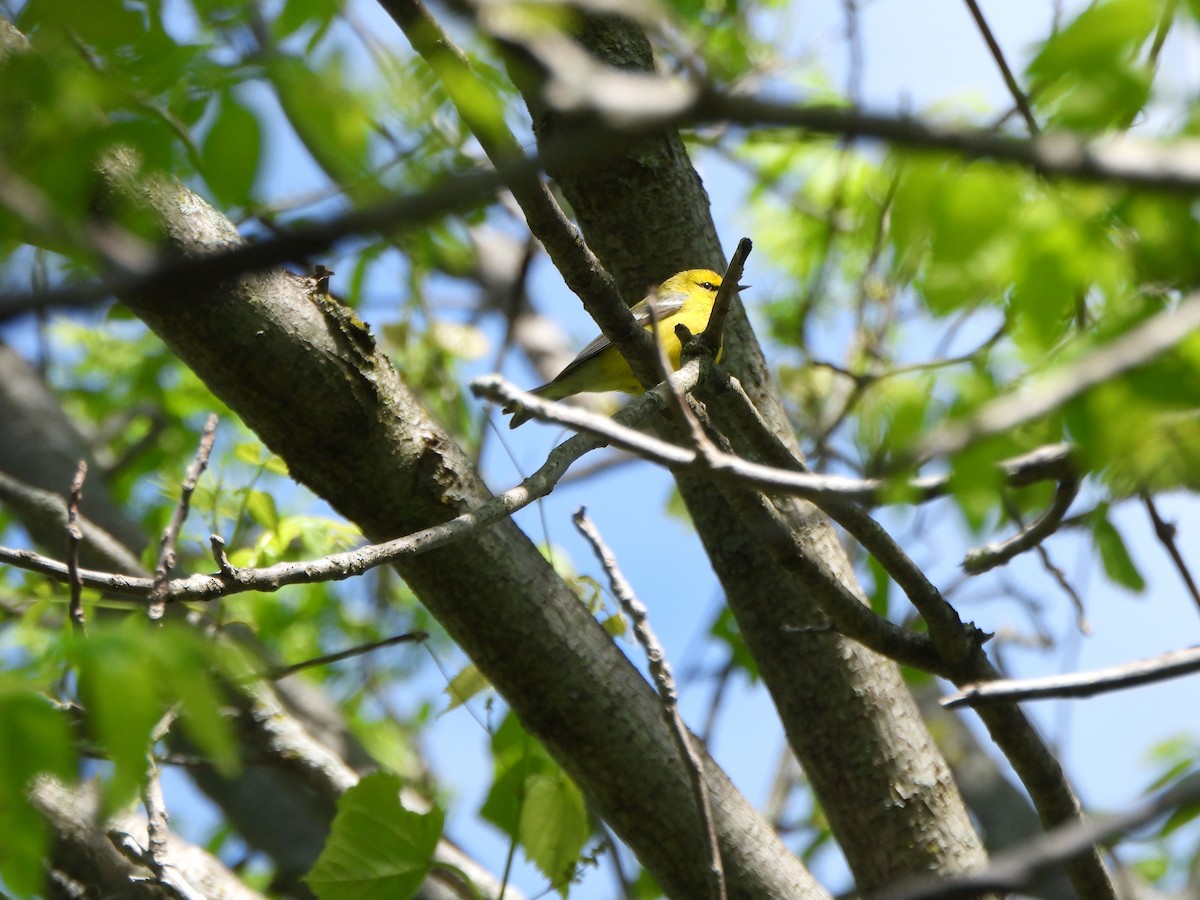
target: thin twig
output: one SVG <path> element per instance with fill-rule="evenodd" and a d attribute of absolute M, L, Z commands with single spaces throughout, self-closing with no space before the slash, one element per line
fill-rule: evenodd
<path fill-rule="evenodd" d="M 79 507 L 82 500 L 82 492 L 88 468 L 86 460 L 80 460 L 71 484 L 70 493 L 67 505 L 67 515 L 66 532 L 67 537 L 66 556 L 66 571 L 70 592 L 68 612 L 70 621 L 75 631 L 83 633 L 86 622 L 86 616 L 82 603 L 83 578 L 79 566 L 79 550 L 83 535 L 79 522 Z"/>
<path fill-rule="evenodd" d="M 544 465 L 517 486 L 494 497 L 475 510 L 413 534 L 386 542 L 307 561 L 281 563 L 261 568 L 233 568 L 225 554 L 223 541 L 217 536 L 209 537 L 219 573 L 172 579 L 160 587 L 166 602 L 206 601 L 247 591 L 271 592 L 289 585 L 343 580 L 382 565 L 453 543 L 551 493 L 573 462 L 594 449 L 620 442 L 608 435 L 646 437 L 629 429 L 621 429 L 620 422 L 636 422 L 651 408 L 665 406 L 665 386 L 645 393 L 612 418 L 594 417 L 587 424 L 604 438 L 582 433 L 554 449 Z M 760 482 L 769 488 L 816 499 L 878 500 L 887 483 L 876 480 L 861 481 L 760 467 L 774 477 Z M 1070 445 L 1052 445 L 1002 463 L 1001 468 L 1013 486 L 1059 478 L 1070 463 Z M 155 587 L 154 579 L 83 569 L 78 572 L 84 586 L 122 596 L 146 598 Z M 0 562 L 66 582 L 71 577 L 65 564 L 28 550 L 18 550 L 0 546 Z M 903 492 L 912 503 L 944 495 L 949 486 L 948 475 L 910 480 Z M 550 414 L 576 425 L 578 411 L 560 407 Z M 504 397 L 529 397 L 506 383 Z M 673 459 L 647 451 L 645 456 L 671 466 Z M 737 469 L 729 475 L 705 467 L 700 471 L 737 480 Z M 689 365 L 694 385 L 695 362 L 680 369 L 686 386 Z M 696 457 L 691 451 L 680 451 L 693 463 Z M 752 476 L 747 483 L 760 483 Z M 675 452 L 673 445 L 661 444 Z"/>
<path fill-rule="evenodd" d="M 1084 698 L 1188 675 L 1200 671 L 1200 647 L 1169 652 L 1145 659 L 1089 672 L 1025 679 L 1008 679 L 968 684 L 955 693 L 942 699 L 941 704 L 947 708 L 967 706 L 976 707 L 991 703 L 1058 698 Z"/>
<path fill-rule="evenodd" d="M 802 497 L 818 503 L 824 500 L 837 500 L 874 505 L 888 498 L 902 497 L 908 502 L 922 502 L 944 496 L 950 485 L 949 476 L 926 476 L 903 482 L 824 475 L 756 463 L 727 453 L 717 452 L 707 459 L 695 450 L 678 446 L 617 423 L 614 419 L 543 399 L 519 389 L 500 376 L 492 375 L 473 379 L 471 389 L 476 395 L 527 412 L 539 420 L 563 425 L 602 438 L 606 443 L 678 471 L 689 471 Z M 686 363 L 673 378 L 684 393 L 694 388 L 698 375 L 698 367 Z M 1064 457 L 1054 463 L 1055 469 L 1066 457 L 1065 445 L 1055 445 L 1055 451 Z M 1049 463 L 1031 463 L 1034 469 Z"/>
<path fill-rule="evenodd" d="M 718 837 L 714 823 L 702 758 L 678 710 L 678 696 L 671 669 L 663 649 L 650 627 L 647 611 L 620 570 L 614 557 L 582 506 L 573 516 L 574 524 L 589 542 L 608 577 L 611 589 L 633 626 L 634 635 L 647 657 L 650 672 L 659 694 L 664 719 L 671 730 L 687 769 L 704 836 L 709 867 L 708 880 L 710 900 L 725 900 L 726 888 Z"/>
<path fill-rule="evenodd" d="M 699 736 L 706 744 L 711 740 L 715 730 L 716 719 L 727 690 L 731 684 L 733 675 L 738 668 L 735 654 L 731 650 L 728 660 L 715 675 L 715 684 L 708 704 L 703 726 Z"/>
<path fill-rule="evenodd" d="M 530 306 L 528 296 L 528 281 L 538 246 L 536 238 L 531 234 L 524 242 L 515 274 L 500 298 L 499 307 L 504 317 L 504 328 L 503 337 L 489 367 L 495 371 L 500 371 L 516 338 L 516 324 Z M 478 468 L 488 446 L 487 441 L 492 430 L 480 427 L 478 443 L 474 449 L 473 463 Z M 490 408 L 484 408 L 480 413 L 485 421 L 491 413 Z"/>
<path fill-rule="evenodd" d="M 814 248 L 813 255 L 817 261 L 815 270 L 803 286 L 803 293 L 798 302 L 799 318 L 794 329 L 797 335 L 805 335 L 819 300 L 827 297 L 826 283 L 834 261 L 834 247 L 839 238 L 849 231 L 839 220 L 845 214 L 848 172 L 853 161 L 852 149 L 848 140 L 839 141 L 836 173 L 831 197 L 827 203 L 820 234 L 813 239 Z"/>
<path fill-rule="evenodd" d="M 229 560 L 225 550 L 225 541 L 219 534 L 210 534 L 210 548 L 221 577 L 231 581 L 237 578 L 237 574 Z"/>
<path fill-rule="evenodd" d="M 1073 476 L 1059 482 L 1051 505 L 1035 520 L 1007 539 L 970 550 L 963 559 L 962 568 L 970 574 L 977 575 L 1006 563 L 1016 556 L 1038 545 L 1057 530 L 1078 493 L 1080 485 L 1078 478 Z"/>
<path fill-rule="evenodd" d="M 1089 852 L 1094 845 L 1112 842 L 1117 837 L 1200 798 L 1200 775 L 1190 775 L 1154 797 L 1136 804 L 1124 813 L 1087 822 L 1077 821 L 1061 826 L 994 857 L 990 865 L 984 870 L 933 881 L 925 877 L 885 890 L 876 895 L 879 900 L 948 900 L 952 898 L 972 898 L 999 893 L 1019 892 L 1029 887 L 1042 873 Z"/>
<path fill-rule="evenodd" d="M 1086 608 L 1082 598 L 1067 577 L 1065 572 L 1054 562 L 1045 546 L 1038 544 L 1034 549 L 1040 560 L 1044 569 L 1048 572 L 1071 602 L 1076 614 L 1077 627 L 1080 632 L 1086 635 L 1091 633 L 1092 628 L 1086 614 Z"/>
<path fill-rule="evenodd" d="M 176 563 L 176 547 L 179 534 L 186 519 L 190 505 L 190 500 L 200 477 L 206 468 L 213 448 L 218 417 L 215 413 L 209 416 L 204 426 L 196 455 L 186 474 L 182 487 L 180 497 L 170 521 L 164 530 L 160 540 L 160 549 L 155 571 L 153 588 L 148 599 L 147 616 L 152 621 L 159 621 L 164 614 L 166 602 L 164 591 L 170 574 Z"/>
<path fill-rule="evenodd" d="M 672 368 L 661 335 L 661 324 L 659 315 L 657 290 L 653 290 L 647 298 L 647 310 L 649 314 L 649 326 L 654 342 L 659 369 L 660 383 L 666 387 L 669 404 L 677 419 L 691 436 L 693 444 L 702 444 L 706 441 L 701 426 L 689 407 L 685 393 L 672 377 Z M 690 338 L 678 331 L 685 326 L 676 326 L 676 335 L 683 345 Z"/>
<path fill-rule="evenodd" d="M 622 900 L 634 900 L 633 884 L 625 872 L 620 856 L 620 850 L 617 839 L 611 829 L 604 820 L 597 817 L 600 840 L 605 848 L 613 870 L 613 876 L 617 883 Z"/>
<path fill-rule="evenodd" d="M 966 421 L 950 424 L 940 429 L 926 442 L 917 457 L 950 455 L 981 439 L 1008 431 L 1022 424 L 1046 416 L 1089 389 L 1150 361 L 1181 343 L 1200 327 L 1200 293 L 1192 293 L 1178 303 L 1174 309 L 1166 310 L 1141 323 L 1114 340 L 1098 347 L 1076 361 L 1062 366 L 1034 382 L 1029 389 L 1002 396 L 986 404 Z"/>
<path fill-rule="evenodd" d="M 992 56 L 1001 72 L 1004 81 L 1015 103 L 1031 134 L 1037 136 L 1041 131 L 1030 106 L 1028 98 L 1019 85 L 1001 49 L 976 0 L 965 0 L 968 8 L 987 45 Z"/>
<path fill-rule="evenodd" d="M 369 653 L 379 649 L 406 643 L 425 642 L 429 637 L 428 632 L 417 631 L 402 634 L 362 644 L 337 652 L 270 669 L 266 676 L 273 680 L 279 680 L 306 669 L 330 664 Z"/>
<path fill-rule="evenodd" d="M 705 328 L 698 338 L 698 344 L 692 355 L 703 354 L 715 360 L 719 353 L 722 343 L 725 321 L 733 300 L 738 291 L 746 260 L 753 247 L 750 238 L 742 237 L 732 255 L 721 285 L 714 299 L 713 308 Z M 681 359 L 687 359 L 689 355 L 685 352 Z"/>
<path fill-rule="evenodd" d="M 1156 537 L 1163 545 L 1178 571 L 1194 603 L 1200 608 L 1200 591 L 1176 543 L 1176 529 L 1174 524 L 1166 522 L 1160 515 L 1152 497 L 1147 493 L 1142 493 L 1141 498 L 1143 503 L 1152 522 Z"/>
<path fill-rule="evenodd" d="M 800 779 L 801 772 L 793 751 L 785 743 L 780 749 L 768 794 L 763 806 L 763 814 L 778 833 L 783 831 L 788 803 Z"/>
<path fill-rule="evenodd" d="M 1092 629 L 1086 614 L 1086 608 L 1082 598 L 1060 566 L 1055 563 L 1043 542 L 1033 542 L 1032 548 L 1038 557 L 1044 570 L 1049 574 L 1069 600 L 1076 614 L 1077 628 L 1081 634 L 1090 634 Z M 1008 515 L 1019 524 L 1022 524 L 1020 511 L 1008 496 L 1004 495 L 1001 500 Z M 1065 499 L 1068 508 L 1073 497 L 1065 498 L 1060 489 L 1064 483 L 1078 482 L 1077 474 L 1067 473 L 1059 480 L 1060 490 L 1055 499 L 1055 503 Z M 1065 508 L 1057 517 L 1053 530 L 1057 530 L 1064 525 Z"/>
<path fill-rule="evenodd" d="M 164 798 L 157 765 L 153 751 L 153 746 L 165 738 L 177 714 L 177 709 L 173 706 L 163 716 L 153 730 L 148 764 L 146 785 L 144 790 L 143 799 L 147 817 L 147 854 L 156 871 L 160 871 L 169 865 L 168 851 L 169 817 Z"/>
<path fill-rule="evenodd" d="M 109 832 L 109 838 L 122 855 L 149 870 L 153 877 L 145 880 L 153 883 L 168 896 L 182 900 L 203 900 L 204 894 L 197 890 L 171 861 L 169 851 L 169 817 L 162 789 L 158 765 L 152 747 L 165 738 L 178 714 L 178 706 L 171 706 L 151 731 L 151 751 L 148 755 L 146 782 L 143 791 L 143 803 L 146 811 L 147 845 L 143 849 L 131 835 L 115 830 Z"/>

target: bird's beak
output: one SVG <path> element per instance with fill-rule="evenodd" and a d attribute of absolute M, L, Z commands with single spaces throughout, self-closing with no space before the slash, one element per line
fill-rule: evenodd
<path fill-rule="evenodd" d="M 739 284 L 735 289 L 735 291 L 740 292 L 748 289 L 752 287 L 752 285 L 744 284 Z"/>

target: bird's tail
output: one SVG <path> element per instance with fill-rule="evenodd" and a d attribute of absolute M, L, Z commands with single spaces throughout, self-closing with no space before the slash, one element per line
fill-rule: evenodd
<path fill-rule="evenodd" d="M 509 423 L 510 429 L 514 429 L 533 418 L 533 414 L 525 410 L 517 410 L 514 406 L 510 405 L 502 408 L 502 413 L 507 414 L 512 413 L 512 418 Z M 544 394 L 549 386 L 549 383 L 534 389 L 529 392 L 540 396 Z"/>

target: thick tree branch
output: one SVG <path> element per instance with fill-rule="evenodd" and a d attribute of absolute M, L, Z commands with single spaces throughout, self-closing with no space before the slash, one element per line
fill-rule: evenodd
<path fill-rule="evenodd" d="M 422 409 L 365 330 L 314 299 L 305 280 L 280 272 L 269 272 L 213 288 L 200 284 L 170 293 L 130 293 L 127 303 L 289 466 L 291 472 L 377 540 L 418 531 L 477 508 L 488 498 L 464 454 Z M 533 546 L 510 522 L 500 521 L 458 543 L 405 559 L 399 566 L 408 583 L 588 795 L 669 892 L 687 896 L 703 890 L 701 842 L 690 789 L 653 692 Z M 820 894 L 810 878 L 714 765 L 705 760 L 731 896 Z M 237 238 L 230 225 L 199 199 L 175 184 L 136 185 L 117 165 L 106 170 L 112 189 L 140 197 L 148 210 L 158 216 L 176 251 L 187 257 L 207 251 L 213 234 Z M 640 788 L 649 779 L 660 787 L 651 797 Z"/>
<path fill-rule="evenodd" d="M 860 886 L 884 884 L 913 869 L 960 871 L 982 862 L 982 852 L 943 761 L 928 736 L 895 666 L 833 630 L 800 574 L 778 563 L 756 533 L 743 522 L 720 487 L 706 476 L 681 475 L 677 482 L 742 633 L 778 709 L 789 740 L 805 768 Z M 539 48 L 517 47 L 519 60 L 509 66 L 530 110 L 540 147 L 550 147 L 559 138 L 578 133 L 591 114 L 564 114 L 553 94 L 562 83 L 584 96 L 593 88 L 623 92 L 615 107 L 622 123 L 637 128 L 620 153 L 591 166 L 563 165 L 549 170 L 567 198 L 590 245 L 632 297 L 676 271 L 703 265 L 721 271 L 722 254 L 704 190 L 678 135 L 663 120 L 637 119 L 640 103 L 653 94 L 670 97 L 676 86 L 668 81 L 648 85 L 644 75 L 655 68 L 651 48 L 640 28 L 616 17 L 582 15 L 570 36 L 539 58 Z M 756 339 L 736 299 L 725 330 L 724 360 L 737 375 L 774 435 L 799 449 Z M 788 528 L 835 581 L 821 585 L 831 594 L 862 597 L 848 562 L 827 521 L 803 504 L 793 504 Z M 709 405 L 716 427 L 726 429 L 725 412 Z M 568 60 L 567 79 L 556 79 L 555 59 Z M 522 37 L 510 33 L 503 36 L 509 49 Z M 735 443 L 737 454 L 762 461 Z M 899 794 L 910 801 L 899 805 L 891 801 Z"/>
<path fill-rule="evenodd" d="M 950 669 L 946 676 L 958 684 L 997 678 L 973 630 L 961 625 L 955 612 L 915 564 L 876 523 L 852 505 L 841 501 L 826 503 L 826 510 L 863 543 L 864 548 L 878 559 L 930 623 L 939 661 Z M 1018 707 L 1009 704 L 979 711 L 993 740 L 1009 760 L 1034 801 L 1044 825 L 1049 828 L 1081 818 L 1081 807 L 1056 758 Z M 755 427 L 757 412 L 735 385 L 717 377 L 716 386 L 739 402 L 733 404 L 731 421 L 739 423 L 741 433 L 747 435 L 764 460 L 779 466 L 802 470 L 805 465 L 763 429 Z M 1097 850 L 1072 860 L 1066 868 L 1076 891 L 1087 897 L 1114 897 L 1114 889 Z M 1036 453 L 1031 455 L 1054 459 L 1054 452 Z M 1056 464 L 1067 465 L 1065 458 Z"/>
<path fill-rule="evenodd" d="M 52 830 L 55 844 L 51 866 L 91 890 L 103 892 L 104 896 L 130 896 L 134 880 L 148 881 L 153 874 L 150 869 L 132 860 L 117 848 L 112 836 L 130 836 L 144 847 L 147 842 L 147 823 L 145 818 L 128 814 L 119 816 L 107 823 L 99 822 L 99 791 L 97 785 L 69 786 L 43 775 L 35 781 L 30 792 L 30 803 L 44 815 Z M 167 844 L 172 866 L 191 887 L 205 897 L 221 897 L 230 900 L 261 900 L 262 895 L 250 889 L 233 873 L 207 852 L 172 835 Z M 146 891 L 145 895 L 169 898 L 179 896 L 162 888 Z"/>

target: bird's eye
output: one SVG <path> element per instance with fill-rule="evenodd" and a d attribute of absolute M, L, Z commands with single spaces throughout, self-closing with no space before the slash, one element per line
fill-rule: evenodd
<path fill-rule="evenodd" d="M 718 285 L 708 281 L 706 281 L 699 284 L 700 287 L 705 290 L 714 292 L 718 290 Z"/>

